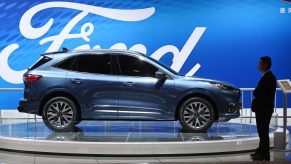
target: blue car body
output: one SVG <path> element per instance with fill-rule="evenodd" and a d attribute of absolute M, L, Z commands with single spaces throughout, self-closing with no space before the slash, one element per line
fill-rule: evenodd
<path fill-rule="evenodd" d="M 241 105 L 240 94 L 240 90 L 232 85 L 224 82 L 206 79 L 182 76 L 161 63 L 144 55 L 137 52 L 117 50 L 85 50 L 81 51 L 72 51 L 61 53 L 52 53 L 44 54 L 42 59 L 28 70 L 24 75 L 24 82 L 25 86 L 24 93 L 24 97 L 20 102 L 18 109 L 21 112 L 41 115 L 46 102 L 50 99 L 57 96 L 64 96 L 70 98 L 76 105 L 79 110 L 78 116 L 80 120 L 91 119 L 124 120 L 178 120 L 178 111 L 181 104 L 191 97 L 201 97 L 208 101 L 213 107 L 215 112 L 214 121 L 227 121 L 233 118 L 239 118 Z M 111 68 L 109 74 L 88 73 L 88 72 L 64 69 L 57 66 L 58 64 L 73 56 L 81 56 L 83 55 L 105 55 L 110 56 L 110 61 L 108 64 Z M 139 59 L 155 67 L 165 78 L 161 80 L 157 77 L 128 76 L 120 74 L 119 55 L 130 56 Z M 30 75 L 40 75 L 40 79 L 29 83 L 26 78 Z"/>

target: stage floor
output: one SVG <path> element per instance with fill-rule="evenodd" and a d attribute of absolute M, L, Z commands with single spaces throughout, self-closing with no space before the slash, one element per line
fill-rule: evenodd
<path fill-rule="evenodd" d="M 66 132 L 56 133 L 47 128 L 40 119 L 30 119 L 16 120 L 2 120 L 0 128 L 0 148 L 5 149 L 30 152 L 51 153 L 80 154 L 123 155 L 152 155 L 175 154 L 191 154 L 220 153 L 253 150 L 258 146 L 258 137 L 255 125 L 242 120 L 236 123 L 234 122 L 214 123 L 207 133 L 182 133 L 180 123 L 176 121 L 82 121 L 73 132 Z M 270 133 L 271 146 L 273 146 L 273 132 L 279 128 L 271 126 Z"/>

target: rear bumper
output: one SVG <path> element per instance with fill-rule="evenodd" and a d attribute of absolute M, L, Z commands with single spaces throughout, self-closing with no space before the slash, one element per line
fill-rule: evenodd
<path fill-rule="evenodd" d="M 19 106 L 17 108 L 18 111 L 20 112 L 32 114 L 36 114 L 39 115 L 38 109 L 31 104 L 29 103 L 27 99 L 21 99 L 19 102 Z"/>
<path fill-rule="evenodd" d="M 19 112 L 24 112 L 25 111 L 26 103 L 27 105 L 27 100 L 25 99 L 23 99 L 19 101 L 19 106 L 17 108 Z"/>

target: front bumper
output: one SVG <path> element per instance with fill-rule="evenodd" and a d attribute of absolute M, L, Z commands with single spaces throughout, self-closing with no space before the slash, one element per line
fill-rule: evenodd
<path fill-rule="evenodd" d="M 242 103 L 230 103 L 229 102 L 228 107 L 227 113 L 235 113 L 240 110 L 242 109 Z"/>
<path fill-rule="evenodd" d="M 220 112 L 218 121 L 220 121 L 225 122 L 230 120 L 231 119 L 238 118 L 240 115 L 240 111 L 242 108 L 242 104 L 240 103 L 229 103 L 225 109 L 226 109 L 226 112 L 225 113 L 221 113 Z"/>
<path fill-rule="evenodd" d="M 242 108 L 241 96 L 241 92 L 240 91 L 238 92 L 220 92 L 220 93 L 217 97 L 218 116 L 218 121 L 229 121 L 230 119 L 237 118 L 240 116 L 240 112 Z"/>

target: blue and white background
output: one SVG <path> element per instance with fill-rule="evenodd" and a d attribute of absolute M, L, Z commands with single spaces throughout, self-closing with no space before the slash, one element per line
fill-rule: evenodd
<path fill-rule="evenodd" d="M 255 88 L 261 75 L 257 69 L 258 62 L 261 56 L 268 55 L 272 58 L 273 62 L 272 70 L 279 79 L 291 78 L 291 4 L 278 0 L 155 0 L 77 0 L 65 1 L 30 0 L 26 1 L 20 0 L 0 0 L 0 88 L 23 88 L 22 75 L 26 69 L 39 59 L 41 53 L 55 51 L 65 47 L 69 49 L 108 48 L 116 48 L 136 50 L 161 61 L 180 73 L 190 76 L 195 76 L 220 80 L 229 82 L 241 88 Z M 0 109 L 15 109 L 23 93 L 16 93 L 0 92 Z"/>

